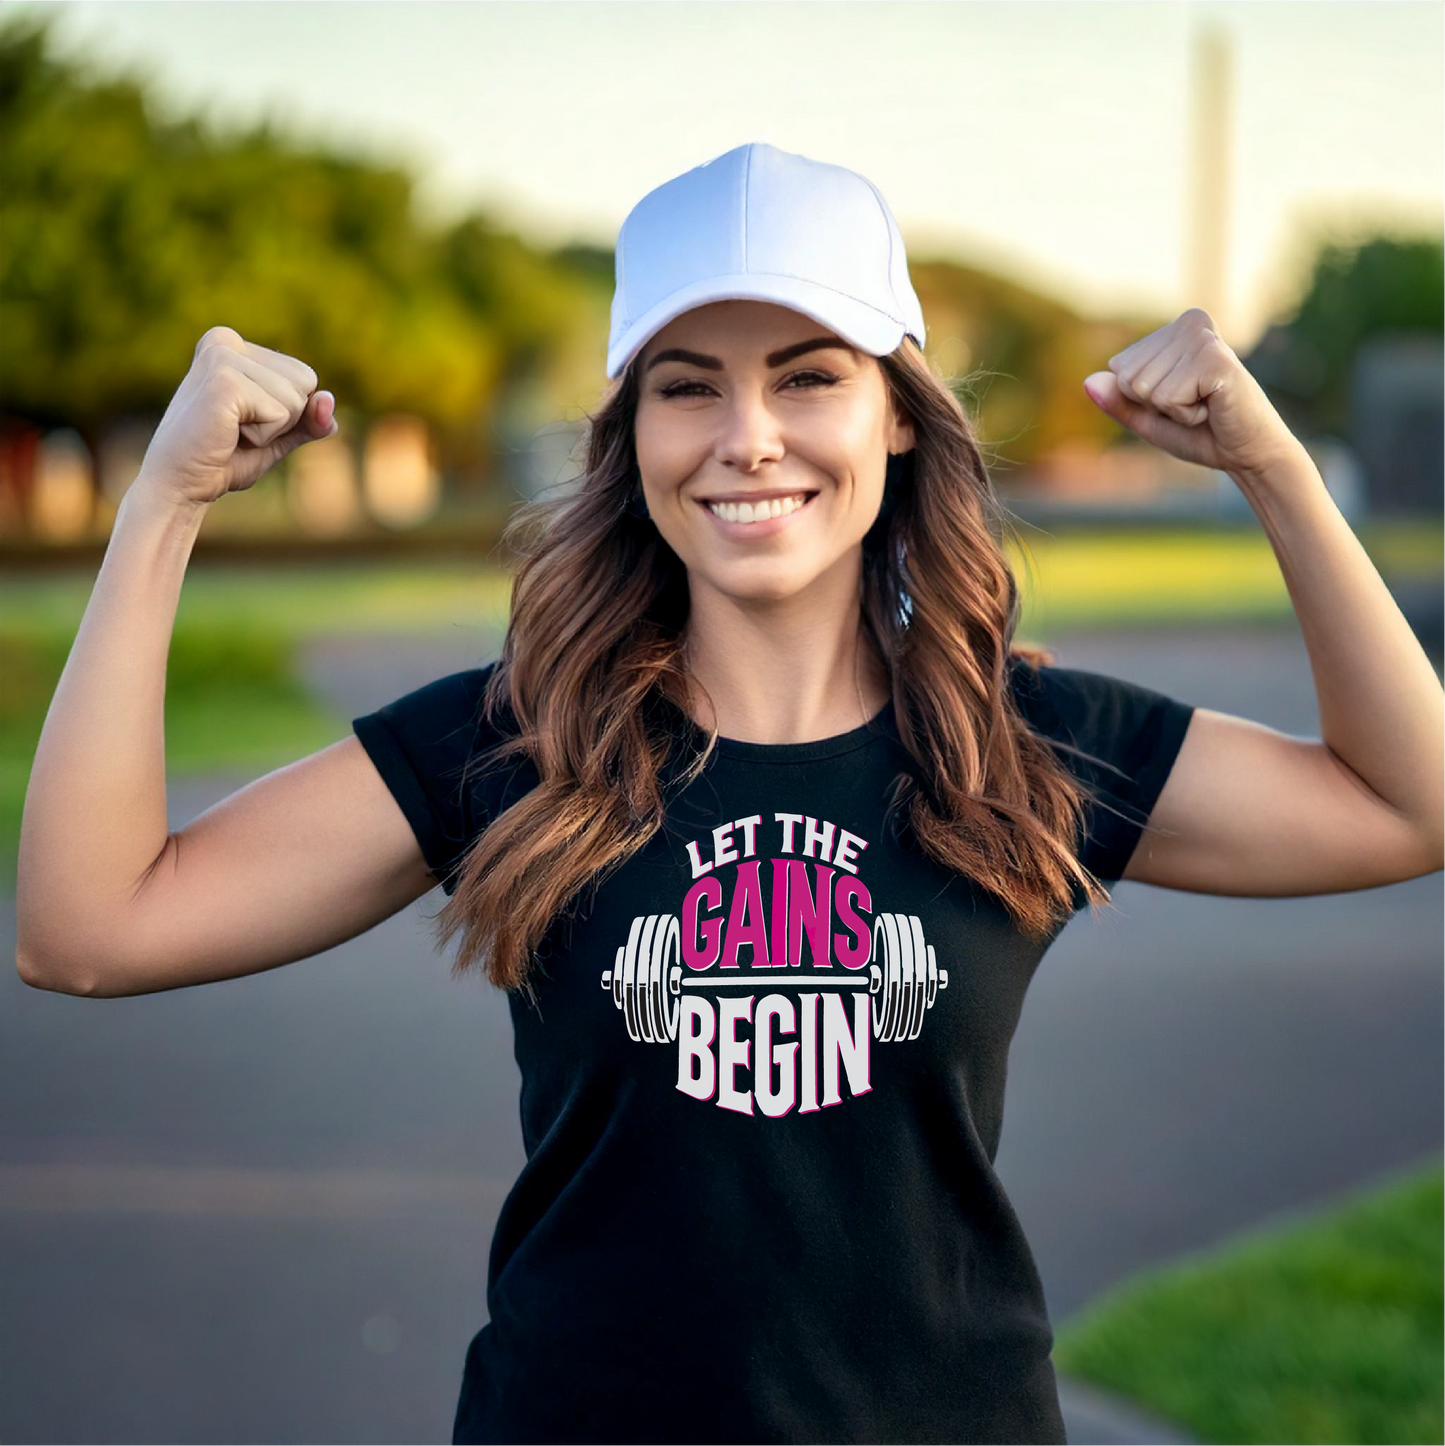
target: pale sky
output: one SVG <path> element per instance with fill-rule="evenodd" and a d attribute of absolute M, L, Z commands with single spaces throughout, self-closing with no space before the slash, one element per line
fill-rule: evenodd
<path fill-rule="evenodd" d="M 1268 307 L 1293 293 L 1301 226 L 1392 225 L 1440 233 L 1445 192 L 1445 7 L 1436 0 L 1350 0 L 1232 3 L 1221 0 L 687 0 L 449 0 L 268 0 L 154 0 L 150 3 L 11 0 L 5 11 L 57 11 L 61 47 L 115 66 L 137 61 L 156 79 L 170 106 L 224 120 L 274 114 L 310 137 L 415 163 L 425 206 L 437 216 L 480 205 L 543 244 L 581 238 L 610 246 L 627 211 L 651 187 L 736 145 L 755 139 L 860 170 L 888 197 L 913 257 L 942 253 L 1042 289 L 1091 315 L 1139 308 L 1174 314 L 1194 303 L 1185 272 L 1191 38 L 1205 19 L 1221 23 L 1234 40 L 1234 110 L 1225 338 L 1239 348 L 1253 342 Z"/>

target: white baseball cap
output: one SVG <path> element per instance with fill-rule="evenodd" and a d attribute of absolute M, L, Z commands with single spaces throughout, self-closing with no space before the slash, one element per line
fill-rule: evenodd
<path fill-rule="evenodd" d="M 787 152 L 762 141 L 739 146 L 670 180 L 646 194 L 627 215 L 618 234 L 606 377 L 613 380 L 650 338 L 682 312 L 722 299 L 753 299 L 783 305 L 810 316 L 864 352 L 875 356 L 890 353 L 910 334 L 922 349 L 926 331 L 921 306 L 910 279 L 902 237 L 888 204 L 875 185 L 854 170 Z"/>

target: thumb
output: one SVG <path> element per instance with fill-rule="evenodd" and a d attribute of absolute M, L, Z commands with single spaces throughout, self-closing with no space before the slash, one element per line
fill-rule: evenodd
<path fill-rule="evenodd" d="M 335 397 L 330 391 L 318 390 L 308 401 L 308 406 L 304 409 L 300 426 L 309 428 L 313 436 L 318 439 L 333 435 L 339 430 L 339 424 L 335 417 Z"/>
<path fill-rule="evenodd" d="M 1177 431 L 1177 425 L 1170 422 L 1152 407 L 1131 400 L 1123 393 L 1113 372 L 1105 370 L 1090 374 L 1084 381 L 1085 391 L 1098 408 L 1123 426 L 1157 445 L 1165 445 L 1161 436 Z"/>
<path fill-rule="evenodd" d="M 1102 411 L 1127 425 L 1125 412 L 1132 404 L 1123 396 L 1113 372 L 1108 370 L 1094 372 L 1086 377 L 1083 384 L 1087 395 Z"/>
<path fill-rule="evenodd" d="M 263 463 L 263 470 L 268 469 L 302 444 L 334 436 L 339 430 L 339 422 L 335 415 L 335 397 L 328 391 L 318 391 L 309 398 L 300 418 L 293 428 L 273 440 Z"/>

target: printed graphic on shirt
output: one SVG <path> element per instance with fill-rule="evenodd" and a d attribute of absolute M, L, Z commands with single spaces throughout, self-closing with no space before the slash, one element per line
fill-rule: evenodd
<path fill-rule="evenodd" d="M 827 820 L 779 812 L 765 825 L 759 813 L 714 828 L 704 854 L 697 841 L 687 843 L 693 878 L 676 914 L 637 916 L 601 980 L 623 1017 L 630 1037 L 639 1043 L 677 1048 L 677 1090 L 699 1101 L 743 1113 L 779 1117 L 835 1105 L 871 1090 L 872 1044 L 915 1039 L 947 978 L 917 916 L 878 911 L 857 866 L 868 842 Z"/>

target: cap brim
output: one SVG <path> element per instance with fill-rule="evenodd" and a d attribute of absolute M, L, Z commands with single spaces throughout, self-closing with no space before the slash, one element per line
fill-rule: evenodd
<path fill-rule="evenodd" d="M 895 351 L 907 332 L 907 325 L 850 296 L 817 283 L 794 277 L 751 273 L 712 277 L 674 292 L 629 325 L 608 353 L 606 376 L 610 380 L 619 375 L 650 338 L 681 313 L 715 301 L 734 299 L 768 301 L 806 314 L 864 352 L 878 357 Z"/>

